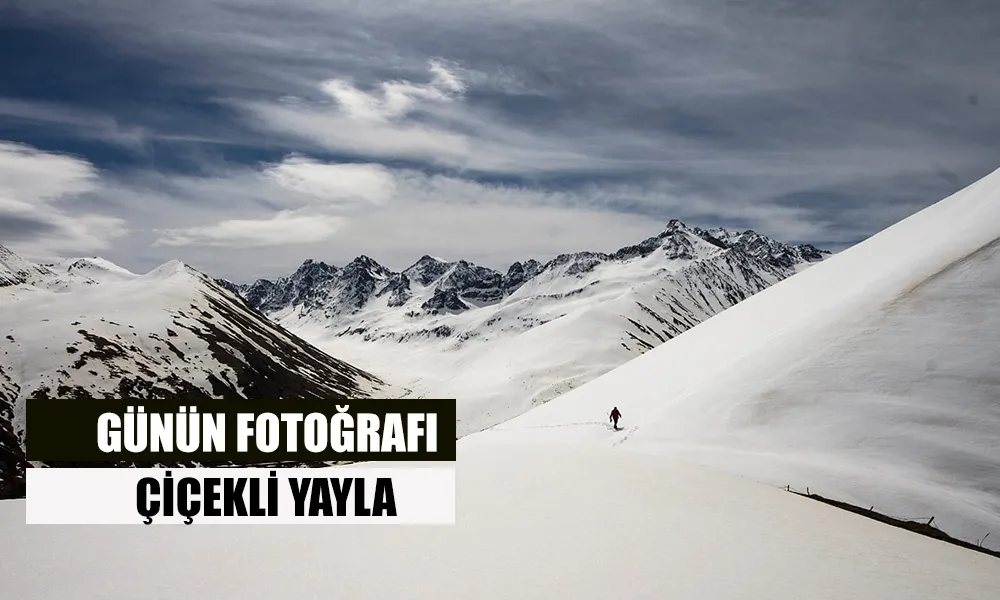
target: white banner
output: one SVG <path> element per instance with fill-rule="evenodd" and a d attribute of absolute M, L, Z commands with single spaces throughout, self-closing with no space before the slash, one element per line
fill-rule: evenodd
<path fill-rule="evenodd" d="M 27 468 L 26 524 L 455 524 L 455 468 L 378 468 L 333 467 L 318 468 Z"/>

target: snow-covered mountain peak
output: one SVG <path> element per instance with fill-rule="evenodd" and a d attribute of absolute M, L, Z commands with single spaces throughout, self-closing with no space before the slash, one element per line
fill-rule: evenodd
<path fill-rule="evenodd" d="M 193 272 L 195 271 L 183 262 L 175 259 L 167 262 L 155 268 L 140 277 L 148 280 L 165 279 L 179 274 Z"/>
<path fill-rule="evenodd" d="M 301 281 L 309 279 L 324 279 L 337 273 L 339 268 L 321 261 L 316 261 L 313 259 L 306 259 L 290 277 L 292 280 Z"/>
<path fill-rule="evenodd" d="M 645 258 L 656 252 L 660 252 L 658 258 L 674 261 L 688 261 L 708 257 L 726 248 L 725 244 L 719 244 L 716 240 L 708 239 L 678 222 L 677 226 L 669 227 L 656 236 L 648 238 L 638 244 L 621 248 L 611 256 L 614 260 L 625 261 L 637 258 Z"/>
<path fill-rule="evenodd" d="M 66 259 L 53 264 L 43 265 L 62 273 L 80 276 L 98 282 L 121 281 L 132 279 L 140 276 L 106 259 L 94 256 L 95 257 L 79 257 Z"/>
<path fill-rule="evenodd" d="M 535 259 L 530 259 L 523 262 L 515 261 L 508 269 L 504 279 L 504 288 L 508 296 L 513 295 L 525 282 L 534 277 L 540 272 L 544 265 Z"/>
<path fill-rule="evenodd" d="M 0 244 L 0 287 L 11 286 L 24 286 L 51 291 L 68 291 L 77 287 L 93 285 L 103 281 L 112 281 L 134 275 L 112 263 L 99 258 L 87 259 L 71 259 L 53 264 L 42 264 L 27 260 Z"/>
<path fill-rule="evenodd" d="M 82 279 L 80 275 L 55 273 L 2 248 L 0 267 L 4 278 L 13 282 L 0 289 L 0 435 L 0 455 L 22 457 L 14 461 L 0 461 L 0 497 L 23 484 L 24 398 L 67 397 L 83 399 L 97 397 L 258 398 L 262 397 L 343 399 L 369 397 L 375 392 L 390 388 L 377 377 L 334 358 L 293 335 L 248 306 L 231 289 L 180 261 L 170 261 L 143 275 L 114 281 Z M 54 286 L 60 278 L 69 285 Z"/>
<path fill-rule="evenodd" d="M 57 277 L 57 273 L 47 267 L 26 260 L 4 246 L 0 244 L 0 287 L 25 284 L 36 284 Z"/>
<path fill-rule="evenodd" d="M 343 270 L 348 273 L 356 273 L 360 274 L 365 273 L 376 278 L 382 279 L 391 274 L 391 271 L 370 257 L 364 255 L 360 255 L 344 266 Z"/>
<path fill-rule="evenodd" d="M 453 263 L 447 262 L 435 257 L 425 254 L 411 266 L 401 271 L 406 277 L 422 286 L 426 286 L 436 281 L 446 273 Z"/>
<path fill-rule="evenodd" d="M 818 262 L 831 255 L 829 251 L 822 250 L 811 244 L 800 244 L 794 245 L 784 244 L 751 229 L 732 231 L 722 228 L 705 229 L 693 228 L 693 232 L 704 239 L 723 244 L 729 248 L 746 253 L 757 258 L 785 268 L 789 268 L 796 264 Z"/>
<path fill-rule="evenodd" d="M 668 221 L 663 230 L 663 233 L 673 233 L 679 231 L 685 230 L 689 230 L 688 226 L 679 219 L 673 218 Z"/>
<path fill-rule="evenodd" d="M 436 287 L 438 292 L 454 291 L 465 299 L 480 304 L 487 304 L 497 302 L 503 297 L 502 282 L 503 278 L 501 274 L 491 269 L 475 265 L 464 260 L 460 260 L 452 264 L 451 268 Z"/>

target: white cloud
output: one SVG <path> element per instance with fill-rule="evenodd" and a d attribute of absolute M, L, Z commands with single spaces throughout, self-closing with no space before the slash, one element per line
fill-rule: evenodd
<path fill-rule="evenodd" d="M 310 103 L 296 98 L 287 98 L 280 102 L 239 102 L 234 105 L 246 112 L 252 125 L 315 145 L 325 150 L 360 155 L 376 160 L 415 160 L 444 167 L 496 173 L 524 173 L 628 166 L 629 162 L 604 156 L 599 145 L 585 146 L 582 153 L 573 141 L 558 136 L 546 137 L 503 121 L 497 116 L 474 111 L 462 101 L 467 84 L 459 78 L 459 69 L 432 60 L 428 68 L 433 78 L 426 84 L 395 80 L 380 83 L 375 91 L 367 92 L 349 79 L 324 80 L 318 87 L 334 101 Z"/>
<path fill-rule="evenodd" d="M 161 236 L 154 245 L 173 246 L 182 246 L 193 245 L 229 247 L 260 247 L 314 243 L 329 239 L 344 225 L 345 220 L 339 217 L 302 211 L 281 211 L 272 217 L 263 219 L 228 219 L 213 225 L 197 226 L 179 230 L 157 230 Z"/>
<path fill-rule="evenodd" d="M 464 90 L 462 83 L 440 62 L 432 62 L 429 67 L 434 78 L 427 84 L 398 81 L 381 82 L 376 91 L 366 92 L 349 79 L 330 79 L 319 84 L 320 90 L 334 102 L 309 104 L 296 99 L 288 99 L 281 103 L 246 103 L 241 106 L 256 116 L 256 123 L 264 127 L 312 141 L 332 150 L 355 152 L 375 157 L 423 159 L 438 157 L 442 161 L 452 163 L 461 162 L 471 151 L 470 140 L 465 136 L 438 126 L 407 121 L 406 117 L 417 111 L 441 112 L 437 105 L 453 103 Z"/>
<path fill-rule="evenodd" d="M 434 78 L 427 84 L 417 84 L 406 81 L 387 81 L 380 84 L 381 97 L 377 94 L 360 90 L 352 81 L 341 79 L 333 79 L 322 82 L 320 88 L 337 102 L 343 116 L 360 121 L 369 123 L 378 122 L 383 123 L 397 120 L 419 108 L 434 103 L 446 103 L 454 101 L 457 95 L 465 91 L 465 85 L 439 61 L 431 61 L 428 67 Z"/>
<path fill-rule="evenodd" d="M 331 164 L 319 162 L 303 156 L 293 155 L 279 163 L 266 166 L 259 171 L 246 169 L 232 171 L 215 177 L 175 177 L 170 180 L 171 191 L 183 200 L 196 201 L 210 194 L 217 200 L 221 197 L 228 207 L 227 214 L 253 211 L 259 213 L 247 199 L 255 200 L 257 204 L 282 207 L 278 212 L 250 218 L 228 218 L 214 224 L 154 229 L 157 235 L 156 246 L 201 246 L 238 248 L 309 244 L 331 239 L 344 227 L 349 215 L 369 210 L 392 200 L 397 192 L 396 180 L 390 170 L 379 164 Z M 121 193 L 144 197 L 143 181 L 132 181 Z M 213 210 L 210 204 L 202 210 Z"/>
<path fill-rule="evenodd" d="M 379 164 L 326 164 L 304 157 L 292 156 L 278 164 L 267 168 L 263 174 L 263 179 L 269 179 L 282 188 L 293 191 L 322 203 L 369 202 L 375 204 L 383 204 L 393 194 L 395 181 L 389 169 Z"/>
<path fill-rule="evenodd" d="M 96 170 L 88 162 L 70 156 L 43 152 L 27 145 L 4 142 L 0 143 L 0 193 L 17 198 L 29 203 L 48 203 L 68 194 L 88 192 L 96 188 L 98 177 Z"/>
<path fill-rule="evenodd" d="M 309 206 L 324 210 L 352 212 L 365 209 L 367 205 L 384 203 L 392 196 L 395 183 L 389 169 L 379 164 L 325 163 L 299 155 L 290 155 L 283 160 L 258 167 L 228 167 L 220 169 L 206 169 L 208 174 L 202 176 L 174 174 L 166 175 L 151 170 L 120 174 L 105 182 L 104 198 L 115 202 L 120 210 L 146 212 L 154 208 L 158 211 L 157 218 L 173 223 L 179 219 L 202 221 L 215 217 L 221 212 L 227 214 L 250 213 L 255 217 L 266 217 L 279 210 L 293 210 Z M 170 204 L 182 203 L 172 208 Z"/>
<path fill-rule="evenodd" d="M 127 233 L 124 219 L 75 210 L 74 199 L 100 189 L 100 175 L 89 162 L 70 156 L 44 152 L 29 146 L 0 141 L 0 242 L 29 258 L 48 258 L 106 249 L 110 247 L 110 241 Z"/>

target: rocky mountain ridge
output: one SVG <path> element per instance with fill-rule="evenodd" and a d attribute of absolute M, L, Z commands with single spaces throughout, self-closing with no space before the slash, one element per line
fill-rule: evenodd
<path fill-rule="evenodd" d="M 779 271 L 822 260 L 830 253 L 809 244 L 793 245 L 785 244 L 750 230 L 732 232 L 721 228 L 712 229 L 690 228 L 676 219 L 670 221 L 662 232 L 639 243 L 608 253 L 586 251 L 559 255 L 544 264 L 534 259 L 515 262 L 504 272 L 476 265 L 464 260 L 446 261 L 426 254 L 409 267 L 396 273 L 363 254 L 341 268 L 309 258 L 291 275 L 274 280 L 260 279 L 250 284 L 239 284 L 222 279 L 216 281 L 247 300 L 251 306 L 269 316 L 294 307 L 303 312 L 321 311 L 327 319 L 347 318 L 362 311 L 372 300 L 384 298 L 386 307 L 395 308 L 407 305 L 414 296 L 414 287 L 425 288 L 433 284 L 433 293 L 416 307 L 427 314 L 458 313 L 494 304 L 513 295 L 520 287 L 533 278 L 558 270 L 566 277 L 587 274 L 599 265 L 645 258 L 656 252 L 666 261 L 692 261 L 710 256 L 715 251 L 728 251 L 745 255 Z"/>
<path fill-rule="evenodd" d="M 374 375 L 324 353 L 251 309 L 243 300 L 202 273 L 174 260 L 144 275 L 135 275 L 101 259 L 76 259 L 49 266 L 33 264 L 0 245 L 0 441 L 0 499 L 24 494 L 25 399 L 125 397 L 140 398 L 176 398 L 194 402 L 201 398 L 321 398 L 336 401 L 371 397 L 383 393 L 394 395 L 396 391 Z"/>

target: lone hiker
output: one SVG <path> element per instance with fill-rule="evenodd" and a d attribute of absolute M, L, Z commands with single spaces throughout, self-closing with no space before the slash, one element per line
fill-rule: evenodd
<path fill-rule="evenodd" d="M 614 407 L 610 415 L 610 420 L 613 421 L 615 431 L 618 429 L 617 425 L 618 421 L 622 416 L 617 407 Z"/>

